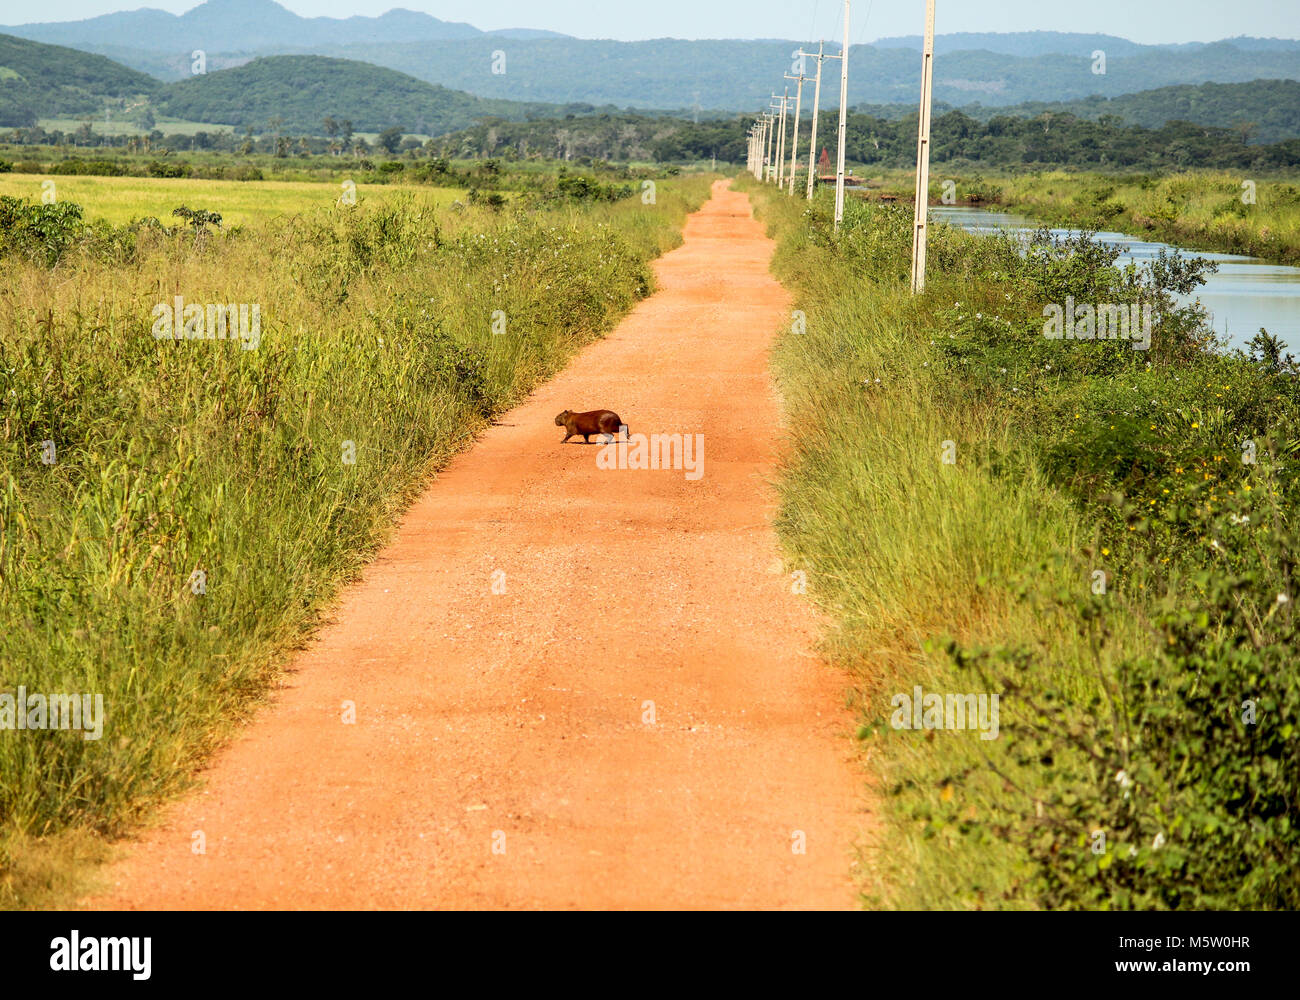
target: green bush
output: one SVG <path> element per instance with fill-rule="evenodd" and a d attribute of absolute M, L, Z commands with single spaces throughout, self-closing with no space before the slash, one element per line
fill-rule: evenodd
<path fill-rule="evenodd" d="M 1190 504 L 1181 509 L 1189 532 L 1210 537 L 1216 564 L 1190 578 L 1195 602 L 1159 614 L 1151 654 L 1126 658 L 1111 671 L 1102 667 L 1109 632 L 1107 596 L 1095 596 L 1072 611 L 1094 649 L 1101 690 L 1081 707 L 1062 691 L 1041 689 L 1035 656 L 1028 651 L 972 651 L 949 646 L 959 668 L 974 668 L 1018 705 L 1018 718 L 1002 725 L 1013 763 L 1042 777 L 1032 788 L 1022 788 L 1012 773 L 998 769 L 1010 788 L 1003 815 L 972 824 L 1021 845 L 1034 864 L 1029 889 L 1044 908 L 1131 909 L 1295 909 L 1300 906 L 1300 878 L 1294 864 L 1300 853 L 1300 676 L 1293 662 L 1300 640 L 1295 609 L 1296 536 L 1264 505 L 1209 517 Z M 1263 507 L 1263 524 L 1251 521 Z"/>
<path fill-rule="evenodd" d="M 105 160 L 84 160 L 73 158 L 54 164 L 48 172 L 58 175 L 120 176 L 126 175 L 127 171 L 121 163 Z"/>
<path fill-rule="evenodd" d="M 146 171 L 149 176 L 159 178 L 175 178 L 191 176 L 192 170 L 188 164 L 180 162 L 165 162 L 154 160 L 147 165 Z"/>
<path fill-rule="evenodd" d="M 7 196 L 0 196 L 0 256 L 13 252 L 20 253 L 51 266 L 66 252 L 80 241 L 89 228 L 83 220 L 81 206 L 71 202 L 57 202 L 53 204 L 28 204 L 23 200 Z"/>

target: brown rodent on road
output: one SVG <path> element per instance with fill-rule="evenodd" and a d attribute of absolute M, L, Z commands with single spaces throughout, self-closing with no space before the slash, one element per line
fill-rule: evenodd
<path fill-rule="evenodd" d="M 630 432 L 616 412 L 609 410 L 596 410 L 577 413 L 566 409 L 555 418 L 555 425 L 566 428 L 566 434 L 561 443 L 565 443 L 572 437 L 581 435 L 588 444 L 592 435 L 608 435 L 616 439 L 620 426 L 630 440 Z"/>

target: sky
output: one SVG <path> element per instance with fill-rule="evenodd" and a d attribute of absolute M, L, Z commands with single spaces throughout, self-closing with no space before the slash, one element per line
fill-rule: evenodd
<path fill-rule="evenodd" d="M 773 38 L 803 40 L 840 37 L 843 5 L 839 0 L 532 0 L 288 0 L 282 5 L 302 16 L 378 15 L 395 6 L 422 11 L 444 20 L 467 22 L 483 30 L 517 27 L 544 28 L 580 37 L 634 40 L 653 38 Z M 937 32 L 1045 30 L 1106 33 L 1145 43 L 1211 41 L 1239 35 L 1300 38 L 1300 0 L 1018 0 L 937 0 Z M 0 23 L 77 20 L 119 10 L 151 7 L 179 14 L 197 5 L 191 0 L 44 0 L 39 4 L 20 4 L 6 0 Z M 854 0 L 850 35 L 854 44 L 892 35 L 920 34 L 924 19 L 924 0 Z"/>

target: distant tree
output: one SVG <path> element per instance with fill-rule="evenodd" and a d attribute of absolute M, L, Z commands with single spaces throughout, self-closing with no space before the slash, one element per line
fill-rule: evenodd
<path fill-rule="evenodd" d="M 376 141 L 378 145 L 391 154 L 396 154 L 399 149 L 402 137 L 403 131 L 400 127 L 394 126 L 379 133 Z"/>
<path fill-rule="evenodd" d="M 323 127 L 326 134 L 330 139 L 329 146 L 329 152 L 333 155 L 337 155 L 339 149 L 339 145 L 336 140 L 340 130 L 340 123 L 331 116 L 326 116 L 323 121 Z"/>

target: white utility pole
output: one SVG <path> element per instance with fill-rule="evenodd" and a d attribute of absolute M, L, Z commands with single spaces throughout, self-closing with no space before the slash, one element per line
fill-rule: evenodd
<path fill-rule="evenodd" d="M 805 75 L 801 72 L 796 78 L 787 74 L 786 79 L 797 79 L 797 93 L 794 120 L 794 132 L 792 141 L 788 185 L 788 195 L 793 196 L 795 180 L 798 163 L 798 145 L 801 113 L 802 91 Z"/>
<path fill-rule="evenodd" d="M 844 208 L 845 186 L 845 161 L 848 85 L 848 54 L 850 23 L 850 0 L 844 0 L 844 31 L 841 58 L 841 87 L 839 117 L 839 139 L 834 226 L 837 232 L 842 221 Z"/>
<path fill-rule="evenodd" d="M 777 130 L 775 173 L 775 180 L 778 187 L 782 186 L 784 175 L 784 146 L 786 130 L 786 122 L 788 98 L 788 86 L 783 96 L 773 95 L 773 101 L 779 102 L 780 120 Z M 779 107 L 775 103 L 774 108 Z"/>
<path fill-rule="evenodd" d="M 822 68 L 823 62 L 827 59 L 837 59 L 839 56 L 829 56 L 824 53 L 824 42 L 819 42 L 818 60 L 814 96 L 809 152 L 809 173 L 806 192 L 807 200 L 812 201 L 816 180 L 815 166 L 817 154 L 817 136 L 821 88 Z M 800 55 L 811 55 L 800 50 Z"/>
<path fill-rule="evenodd" d="M 786 85 L 782 101 L 781 112 L 780 139 L 778 157 L 778 189 L 783 185 L 785 169 L 785 153 L 788 130 L 787 118 L 788 114 L 788 85 Z"/>
<path fill-rule="evenodd" d="M 763 180 L 770 180 L 771 174 L 771 167 L 772 145 L 774 139 L 773 130 L 774 115 L 768 113 L 764 115 L 766 131 L 764 165 L 764 171 Z"/>
<path fill-rule="evenodd" d="M 919 293 L 924 290 L 928 217 L 928 182 L 929 174 L 931 109 L 935 16 L 935 0 L 927 0 L 926 22 L 925 26 L 920 111 L 918 130 L 918 143 L 911 287 L 913 293 Z"/>

